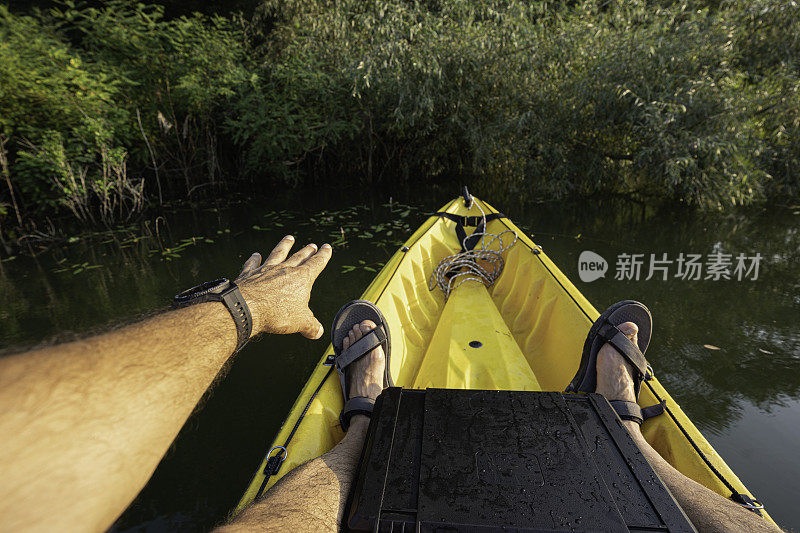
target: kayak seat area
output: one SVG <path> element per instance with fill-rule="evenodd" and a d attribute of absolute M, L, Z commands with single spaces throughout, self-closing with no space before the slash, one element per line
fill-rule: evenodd
<path fill-rule="evenodd" d="M 344 517 L 343 531 L 504 532 L 608 531 L 695 532 L 693 526 L 616 417 L 606 399 L 598 394 L 580 395 L 540 392 L 445 389 L 416 390 L 388 388 L 378 398 Z"/>

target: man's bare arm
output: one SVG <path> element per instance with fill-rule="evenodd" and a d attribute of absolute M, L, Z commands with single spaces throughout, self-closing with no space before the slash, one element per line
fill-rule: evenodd
<path fill-rule="evenodd" d="M 115 331 L 87 339 L 0 358 L 0 464 L 0 530 L 97 531 L 107 529 L 143 487 L 193 409 L 234 350 L 237 337 L 235 324 L 223 304 L 214 302 L 174 310 Z M 286 259 L 294 240 L 287 236 L 262 264 L 259 254 L 251 256 L 237 282 L 253 316 L 253 333 L 301 333 L 310 338 L 319 338 L 324 331 L 308 308 L 311 286 L 330 258 L 331 247 L 309 245 Z"/>

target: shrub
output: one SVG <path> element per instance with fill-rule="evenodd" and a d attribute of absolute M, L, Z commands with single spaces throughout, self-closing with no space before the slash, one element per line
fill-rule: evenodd
<path fill-rule="evenodd" d="M 120 95 L 120 84 L 94 62 L 88 61 L 62 41 L 55 27 L 42 24 L 36 17 L 11 15 L 4 6 L 0 6 L 0 133 L 12 140 L 9 150 L 13 157 L 19 152 L 23 141 L 30 147 L 46 144 L 50 149 L 29 151 L 19 158 L 14 157 L 10 166 L 10 172 L 27 202 L 36 206 L 54 206 L 59 202 L 51 177 L 57 145 L 74 166 L 83 167 L 94 161 L 92 147 L 96 134 L 111 140 L 115 137 L 114 127 L 128 120 L 127 111 L 114 104 Z M 114 149 L 119 149 L 121 145 L 114 143 Z M 96 177 L 86 175 L 91 181 Z M 62 139 L 68 140 L 65 147 Z"/>
<path fill-rule="evenodd" d="M 611 193 L 653 202 L 679 202 L 710 209 L 800 195 L 800 6 L 788 0 L 760 0 L 754 3 L 683 0 L 548 3 L 513 0 L 265 0 L 253 20 L 196 14 L 166 19 L 163 7 L 112 0 L 97 8 L 66 2 L 56 9 L 19 16 L 0 5 L 0 134 L 3 142 L 5 190 L 0 197 L 0 217 L 9 217 L 18 198 L 28 216 L 40 209 L 65 208 L 85 220 L 122 217 L 142 207 L 144 198 L 171 199 L 246 182 L 303 184 L 314 183 L 429 186 L 446 180 L 479 181 L 481 190 L 523 198 L 557 198 Z"/>
<path fill-rule="evenodd" d="M 227 101 L 235 95 L 236 88 L 247 79 L 243 33 L 232 20 L 218 16 L 208 17 L 198 14 L 165 20 L 163 6 L 136 4 L 120 0 L 112 0 L 100 8 L 76 8 L 71 3 L 67 9 L 52 11 L 56 25 L 68 29 L 82 50 L 97 61 L 121 83 L 121 100 L 116 103 L 125 107 L 133 119 L 126 122 L 126 132 L 135 148 L 134 154 L 140 164 L 154 160 L 167 176 L 183 182 L 183 188 L 173 184 L 171 195 L 191 194 L 197 187 L 216 183 L 220 177 L 218 127 L 224 120 Z M 144 136 L 149 138 L 152 155 L 147 151 Z"/>
<path fill-rule="evenodd" d="M 730 2 L 711 7 L 685 0 L 655 6 L 642 0 L 602 6 L 590 1 L 567 5 L 490 0 L 479 2 L 460 0 L 409 3 L 383 0 L 305 1 L 271 1 L 264 3 L 261 22 L 270 28 L 263 50 L 262 84 L 253 85 L 234 124 L 252 162 L 283 164 L 310 176 L 351 175 L 369 183 L 398 180 L 425 182 L 431 176 L 470 175 L 502 190 L 547 198 L 608 192 L 715 207 L 759 201 L 765 197 L 797 193 L 797 122 L 798 118 L 796 56 L 799 14 L 797 4 L 772 0 L 753 8 Z M 264 133 L 265 125 L 280 123 L 279 132 Z M 762 37 L 753 37 L 763 26 L 769 28 Z"/>
<path fill-rule="evenodd" d="M 198 15 L 163 20 L 163 8 L 114 0 L 99 8 L 82 7 L 66 1 L 60 9 L 19 16 L 0 5 L 0 133 L 9 139 L 9 173 L 31 214 L 46 208 L 66 207 L 82 220 L 113 220 L 126 217 L 143 207 L 143 176 L 155 177 L 147 189 L 161 199 L 189 194 L 199 186 L 218 181 L 221 170 L 217 124 L 221 122 L 221 108 L 245 77 L 243 41 L 232 20 Z M 128 162 L 133 164 L 135 179 L 128 176 Z"/>

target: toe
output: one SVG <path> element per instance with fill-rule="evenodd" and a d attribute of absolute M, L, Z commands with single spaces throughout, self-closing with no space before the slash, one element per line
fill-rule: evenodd
<path fill-rule="evenodd" d="M 351 344 L 349 335 L 343 339 L 343 350 L 346 350 Z"/>
<path fill-rule="evenodd" d="M 362 338 L 363 334 L 362 330 L 361 329 L 360 324 L 356 324 L 352 329 L 352 333 L 355 341 L 357 341 Z"/>
<path fill-rule="evenodd" d="M 360 324 L 360 328 L 363 335 L 365 335 L 378 327 L 373 321 L 369 320 L 365 320 Z M 384 356 L 384 352 L 382 348 L 378 347 L 371 352 L 371 357 L 378 360 L 382 360 Z"/>
<path fill-rule="evenodd" d="M 638 333 L 638 328 L 636 324 L 632 322 L 626 322 L 617 326 L 620 331 L 628 337 L 632 341 L 636 342 Z"/>

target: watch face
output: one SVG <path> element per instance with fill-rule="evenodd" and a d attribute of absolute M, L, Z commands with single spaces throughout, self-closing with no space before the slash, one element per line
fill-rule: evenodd
<path fill-rule="evenodd" d="M 231 283 L 228 279 L 224 278 L 220 278 L 211 282 L 206 283 L 213 284 L 211 288 L 207 289 L 206 293 L 211 293 L 218 294 L 223 292 L 230 287 Z"/>
<path fill-rule="evenodd" d="M 175 301 L 180 303 L 187 302 L 207 294 L 218 294 L 222 292 L 230 286 L 230 281 L 224 277 L 213 281 L 206 282 L 182 292 L 175 297 Z"/>

